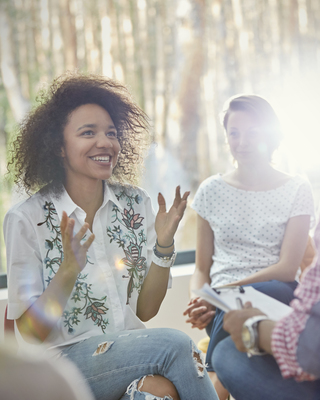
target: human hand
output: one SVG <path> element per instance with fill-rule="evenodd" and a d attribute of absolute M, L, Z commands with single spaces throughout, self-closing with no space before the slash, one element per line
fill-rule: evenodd
<path fill-rule="evenodd" d="M 74 272 L 78 274 L 82 271 L 86 264 L 87 255 L 86 254 L 94 239 L 94 234 L 91 234 L 87 240 L 81 245 L 81 241 L 83 237 L 88 229 L 89 225 L 86 223 L 84 224 L 76 235 L 73 235 L 73 231 L 75 222 L 74 219 L 68 217 L 67 213 L 63 211 L 60 225 L 64 257 L 63 263 L 65 267 Z"/>
<path fill-rule="evenodd" d="M 182 218 L 187 205 L 187 199 L 190 193 L 186 191 L 181 199 L 180 186 L 177 186 L 175 198 L 172 206 L 168 212 L 166 210 L 166 203 L 163 195 L 159 192 L 158 198 L 159 210 L 156 217 L 155 224 L 155 228 L 157 235 L 158 243 L 162 246 L 166 247 L 172 244 L 175 233 Z"/>
<path fill-rule="evenodd" d="M 261 315 L 266 315 L 257 308 L 253 308 L 251 302 L 244 303 L 244 308 L 240 310 L 234 310 L 230 311 L 224 315 L 224 321 L 223 326 L 224 330 L 230 333 L 231 337 L 239 351 L 245 352 L 248 350 L 244 346 L 242 339 L 242 328 L 245 321 L 250 318 L 254 316 Z"/>
<path fill-rule="evenodd" d="M 216 309 L 215 306 L 200 298 L 198 297 L 190 300 L 187 308 L 183 313 L 183 315 L 188 315 L 189 318 L 185 321 L 188 323 L 192 323 L 192 328 L 197 328 L 200 330 L 204 329 L 211 321 L 214 318 Z"/>

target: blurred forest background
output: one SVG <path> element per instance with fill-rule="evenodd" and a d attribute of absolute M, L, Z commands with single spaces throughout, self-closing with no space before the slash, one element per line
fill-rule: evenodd
<path fill-rule="evenodd" d="M 162 190 L 170 204 L 176 184 L 182 184 L 182 190 L 191 190 L 191 198 L 200 182 L 213 173 L 222 172 L 233 167 L 218 116 L 226 99 L 232 95 L 245 92 L 263 95 L 272 102 L 284 125 L 285 139 L 277 157 L 277 164 L 288 172 L 305 174 L 311 181 L 317 202 L 320 197 L 320 159 L 316 152 L 319 147 L 320 63 L 320 0 L 0 0 L 0 53 L 1 67 L 0 90 L 0 226 L 7 210 L 18 199 L 9 180 L 5 180 L 7 152 L 17 124 L 34 103 L 38 89 L 65 71 L 77 69 L 106 75 L 126 84 L 139 104 L 150 117 L 153 125 L 152 134 L 154 143 L 146 160 L 146 173 L 140 184 L 148 190 L 155 204 L 157 193 Z M 195 248 L 195 215 L 188 209 L 183 228 L 179 230 L 178 250 Z M 5 250 L 1 231 L 0 238 L 0 270 L 5 271 Z"/>

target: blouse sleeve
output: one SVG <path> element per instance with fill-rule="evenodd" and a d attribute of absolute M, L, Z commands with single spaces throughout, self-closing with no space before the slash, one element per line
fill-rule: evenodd
<path fill-rule="evenodd" d="M 202 182 L 197 191 L 195 195 L 191 206 L 202 218 L 207 219 L 207 215 L 206 211 L 207 207 L 206 201 L 207 202 L 206 194 L 207 190 L 207 179 L 206 181 Z"/>
<path fill-rule="evenodd" d="M 17 319 L 25 312 L 44 291 L 42 267 L 42 261 L 35 231 L 27 216 L 15 210 L 7 212 L 4 221 L 4 235 L 6 246 L 8 281 L 8 319 Z"/>
<path fill-rule="evenodd" d="M 306 215 L 310 215 L 310 228 L 314 227 L 315 221 L 315 211 L 313 195 L 311 186 L 308 181 L 303 180 L 303 181 L 300 185 L 296 194 L 292 209 L 291 208 L 290 218 L 295 216 Z"/>

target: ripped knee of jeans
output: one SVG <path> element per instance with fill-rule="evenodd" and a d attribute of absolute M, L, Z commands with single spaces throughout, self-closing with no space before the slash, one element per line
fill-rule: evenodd
<path fill-rule="evenodd" d="M 139 394 L 144 395 L 144 400 L 173 400 L 173 398 L 169 395 L 163 397 L 159 397 L 152 394 L 146 392 L 142 392 L 141 390 L 143 386 L 144 382 L 147 377 L 153 377 L 153 375 L 146 375 L 141 378 L 139 378 L 133 381 L 127 388 L 126 394 L 130 395 L 130 400 L 134 400 L 135 398 L 136 393 L 141 393 Z"/>
<path fill-rule="evenodd" d="M 192 343 L 192 354 L 193 360 L 197 370 L 198 377 L 202 378 L 203 376 L 204 378 L 205 370 L 205 366 L 201 357 L 200 351 L 197 348 L 193 342 Z"/>

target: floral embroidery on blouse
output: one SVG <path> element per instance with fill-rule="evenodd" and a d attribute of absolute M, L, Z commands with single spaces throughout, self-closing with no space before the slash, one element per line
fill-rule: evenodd
<path fill-rule="evenodd" d="M 63 312 L 64 326 L 68 328 L 68 334 L 75 334 L 75 327 L 80 321 L 80 316 L 84 315 L 87 319 L 91 319 L 95 325 L 99 326 L 104 334 L 109 321 L 103 317 L 109 309 L 105 306 L 107 295 L 100 299 L 92 297 L 91 284 L 86 283 L 87 275 L 80 273 L 77 278 L 70 300 L 74 302 L 75 306 L 71 309 L 67 309 Z M 56 220 L 57 212 L 52 202 L 46 202 L 43 208 L 45 212 L 45 217 L 44 221 L 37 224 L 39 226 L 45 224 L 51 233 L 50 239 L 45 239 L 45 247 L 47 250 L 46 256 L 43 261 L 45 265 L 45 269 L 49 269 L 48 277 L 45 281 L 48 286 L 56 273 L 63 259 L 63 251 L 60 227 Z M 59 256 L 50 257 L 53 250 L 57 251 Z M 87 256 L 86 263 L 92 264 Z M 85 234 L 82 240 L 85 240 L 86 236 Z"/>
<path fill-rule="evenodd" d="M 125 278 L 129 278 L 127 289 L 127 303 L 128 305 L 134 289 L 135 289 L 140 293 L 147 269 L 147 260 L 142 254 L 143 244 L 146 243 L 146 236 L 143 229 L 139 229 L 143 226 L 143 221 L 144 217 L 141 217 L 139 213 L 135 213 L 134 208 L 134 204 L 139 204 L 142 200 L 141 196 L 137 195 L 128 195 L 124 189 L 120 193 L 115 195 L 118 200 L 125 199 L 127 203 L 128 209 L 124 208 L 124 212 L 122 214 L 116 205 L 113 206 L 114 215 L 112 217 L 112 221 L 113 227 L 107 227 L 107 233 L 110 238 L 110 243 L 114 241 L 123 249 L 125 255 L 126 256 L 119 261 L 127 267 L 128 276 L 122 276 Z"/>

